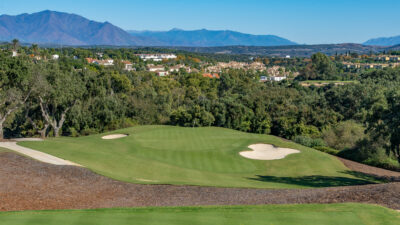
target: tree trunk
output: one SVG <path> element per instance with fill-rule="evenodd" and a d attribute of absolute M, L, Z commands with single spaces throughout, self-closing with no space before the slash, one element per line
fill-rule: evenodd
<path fill-rule="evenodd" d="M 65 122 L 67 112 L 69 111 L 70 107 L 66 108 L 61 114 L 61 117 L 59 121 L 57 122 L 56 118 L 54 116 L 50 116 L 50 115 L 47 109 L 47 106 L 44 105 L 44 102 L 40 96 L 39 98 L 40 102 L 40 106 L 42 113 L 42 115 L 45 119 L 47 123 L 51 125 L 54 131 L 54 135 L 55 137 L 59 137 L 59 132 L 62 127 L 64 122 Z"/>
<path fill-rule="evenodd" d="M 46 133 L 49 125 L 47 124 L 46 123 L 43 129 L 38 131 L 41 136 L 42 139 L 45 139 L 46 137 Z"/>
<path fill-rule="evenodd" d="M 55 137 L 59 137 L 59 132 L 60 128 L 58 127 L 53 127 L 54 131 L 54 135 Z"/>
<path fill-rule="evenodd" d="M 0 140 L 3 140 L 4 138 L 3 124 L 3 122 L 1 122 L 0 125 Z"/>

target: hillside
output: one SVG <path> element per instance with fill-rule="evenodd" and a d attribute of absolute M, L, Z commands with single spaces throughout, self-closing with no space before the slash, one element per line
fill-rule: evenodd
<path fill-rule="evenodd" d="M 150 45 L 165 46 L 175 46 L 198 47 L 227 46 L 243 45 L 244 46 L 272 46 L 293 45 L 297 45 L 296 43 L 274 35 L 253 35 L 227 30 L 218 30 L 214 31 L 205 29 L 199 30 L 187 31 L 179 29 L 173 29 L 169 31 L 162 31 L 158 32 L 152 31 L 128 31 L 133 37 L 146 37 L 151 38 L 155 41 Z"/>
<path fill-rule="evenodd" d="M 209 47 L 168 47 L 173 49 L 199 53 L 231 54 L 252 55 L 274 56 L 281 57 L 285 57 L 286 55 L 302 57 L 309 57 L 313 54 L 320 52 L 328 55 L 343 54 L 349 52 L 361 54 L 368 54 L 371 52 L 379 52 L 385 50 L 385 47 L 361 45 L 361 44 L 346 43 L 344 44 L 334 44 L 312 45 L 300 45 L 278 46 L 231 46 Z"/>
<path fill-rule="evenodd" d="M 368 45 L 383 46 L 390 46 L 399 45 L 400 43 L 400 34 L 399 36 L 389 37 L 383 37 L 379 38 L 371 39 L 365 42 L 364 45 Z"/>
<path fill-rule="evenodd" d="M 0 16 L 0 41 L 9 41 L 16 38 L 25 43 L 53 44 L 68 45 L 118 45 L 122 46 L 133 45 L 139 45 L 143 44 L 143 40 L 137 37 L 133 37 L 123 30 L 107 22 L 101 23 L 89 20 L 78 15 L 52 11 L 48 10 L 31 14 L 23 14 L 15 16 L 4 15 Z"/>
<path fill-rule="evenodd" d="M 79 46 L 96 45 L 127 46 L 210 46 L 244 45 L 249 46 L 264 46 L 295 45 L 295 43 L 283 38 L 272 35 L 253 35 L 230 31 L 212 31 L 206 30 L 186 31 L 175 29 L 165 32 L 154 32 L 150 31 L 138 32 L 131 31 L 130 34 L 122 29 L 108 22 L 101 23 L 87 19 L 79 15 L 46 10 L 41 12 L 30 14 L 23 14 L 15 16 L 5 15 L 0 15 L 0 41 L 10 41 L 15 38 L 18 39 L 23 43 L 30 43 L 49 44 Z"/>

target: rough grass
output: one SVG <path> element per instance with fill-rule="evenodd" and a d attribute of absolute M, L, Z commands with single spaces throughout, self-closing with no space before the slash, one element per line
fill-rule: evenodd
<path fill-rule="evenodd" d="M 212 224 L 247 225 L 287 225 L 291 224 L 302 225 L 316 224 L 321 225 L 334 225 L 338 224 L 343 225 L 396 225 L 400 223 L 400 214 L 394 211 L 380 206 L 356 204 L 333 204 L 329 205 L 274 205 L 252 206 L 229 206 L 195 207 L 142 208 L 83 210 L 39 211 L 12 212 L 10 213 L 0 213 L 0 220 L 2 225 L 56 225 L 60 224 L 67 225 L 71 224 L 100 225 L 107 225 L 111 224 L 116 225 L 129 224 L 142 225 L 178 225 L 182 224 L 201 225 Z"/>
<path fill-rule="evenodd" d="M 10 152 L 10 150 L 3 148 L 0 147 L 0 153 L 9 152 Z"/>
<path fill-rule="evenodd" d="M 372 181 L 370 177 L 349 171 L 339 160 L 327 154 L 273 136 L 245 133 L 228 129 L 211 127 L 199 128 L 187 128 L 168 126 L 139 126 L 105 134 L 76 138 L 66 138 L 50 139 L 43 142 L 22 142 L 21 145 L 45 152 L 80 164 L 100 174 L 119 180 L 136 183 L 163 184 L 176 184 L 230 187 L 272 188 L 296 188 L 336 186 L 366 184 Z M 264 143 L 282 147 L 287 147 L 300 150 L 301 154 L 292 154 L 281 160 L 263 161 L 247 159 L 240 156 L 239 152 L 248 149 L 247 146 L 256 143 Z M 102 135 L 117 133 L 129 134 L 129 136 L 121 139 L 111 140 L 101 140 Z"/>

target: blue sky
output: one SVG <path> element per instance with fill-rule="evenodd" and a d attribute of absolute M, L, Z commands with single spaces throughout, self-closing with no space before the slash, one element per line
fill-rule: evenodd
<path fill-rule="evenodd" d="M 55 0 L 0 0 L 0 14 L 14 15 L 41 11 L 47 9 L 78 14 L 93 20 L 101 22 L 107 21 L 124 29 L 143 30 L 168 30 L 173 28 L 190 29 L 227 29 L 254 34 L 274 34 L 299 43 L 315 44 L 324 43 L 363 42 L 370 38 L 400 35 L 400 20 L 398 16 L 400 9 L 400 0 L 394 0 L 248 0 L 203 0 L 199 1 L 185 0 L 65 0 L 61 1 Z"/>

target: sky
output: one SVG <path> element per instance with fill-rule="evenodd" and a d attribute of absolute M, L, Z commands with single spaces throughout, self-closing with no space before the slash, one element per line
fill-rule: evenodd
<path fill-rule="evenodd" d="M 371 38 L 395 36 L 400 35 L 400 20 L 398 14 L 400 7 L 400 0 L 201 0 L 195 1 L 189 0 L 58 0 L 0 0 L 0 14 L 16 15 L 24 13 L 32 13 L 47 10 L 52 10 L 77 14 L 99 22 L 107 21 L 126 30 L 169 30 L 173 28 L 178 28 L 186 30 L 202 29 L 221 30 L 231 30 L 253 34 L 271 34 L 283 37 L 301 44 L 352 43 L 361 43 Z"/>

